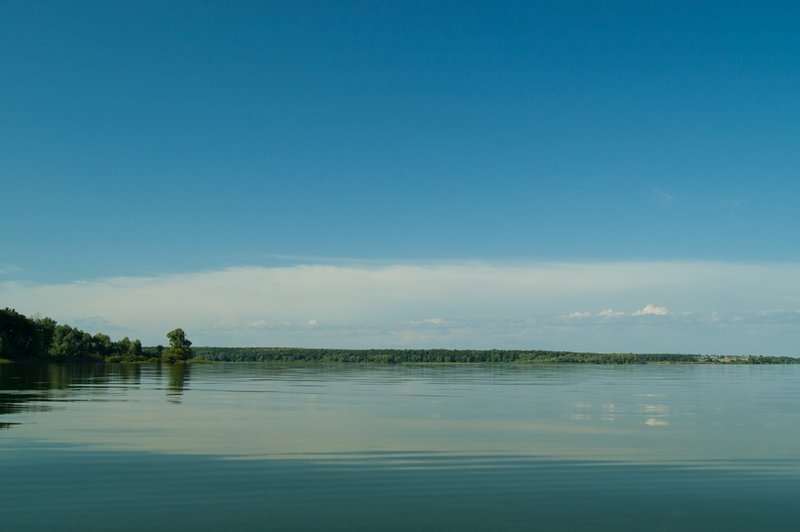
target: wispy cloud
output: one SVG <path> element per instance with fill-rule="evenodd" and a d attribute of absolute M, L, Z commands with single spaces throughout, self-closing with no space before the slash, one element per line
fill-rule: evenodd
<path fill-rule="evenodd" d="M 530 347 L 621 351 L 758 352 L 796 353 L 800 316 L 800 264 L 738 264 L 703 262 L 610 262 L 606 263 L 540 263 L 524 265 L 482 264 L 305 265 L 286 267 L 236 267 L 221 270 L 152 277 L 123 277 L 55 284 L 0 282 L 0 302 L 28 314 L 40 313 L 68 323 L 96 324 L 99 330 L 139 337 L 146 343 L 162 343 L 164 333 L 177 325 L 187 330 L 196 345 L 292 345 L 358 347 L 405 346 L 470 347 Z"/>
<path fill-rule="evenodd" d="M 669 193 L 657 187 L 652 189 L 655 198 L 657 203 L 662 207 L 668 207 L 672 206 L 675 200 L 675 197 Z"/>
<path fill-rule="evenodd" d="M 590 312 L 574 312 L 560 317 L 563 319 L 587 319 L 596 317 L 604 319 L 645 316 L 649 315 L 656 316 L 665 316 L 674 314 L 670 310 L 665 307 L 648 304 L 646 306 L 629 314 L 624 311 L 615 310 L 611 308 L 606 309 L 594 314 Z M 687 316 L 694 314 L 694 311 L 685 311 L 680 314 Z"/>
<path fill-rule="evenodd" d="M 433 317 L 429 318 L 420 320 L 415 320 L 410 322 L 409 321 L 410 325 L 419 326 L 439 326 L 446 322 L 441 317 Z"/>
<path fill-rule="evenodd" d="M 13 265 L 4 263 L 0 263 L 0 275 L 5 275 L 9 274 L 16 273 L 23 271 L 20 267 Z"/>

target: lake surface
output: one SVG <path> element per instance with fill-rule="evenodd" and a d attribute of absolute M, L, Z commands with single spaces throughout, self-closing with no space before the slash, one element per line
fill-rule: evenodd
<path fill-rule="evenodd" d="M 0 365 L 0 522 L 2 530 L 616 530 L 800 530 L 800 366 L 326 366 L 282 366 L 262 364 L 218 364 L 188 366 Z"/>

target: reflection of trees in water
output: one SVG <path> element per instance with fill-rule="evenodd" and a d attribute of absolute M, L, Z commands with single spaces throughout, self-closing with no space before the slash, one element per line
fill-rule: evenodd
<path fill-rule="evenodd" d="M 0 415 L 9 414 L 13 414 L 25 412 L 45 412 L 52 409 L 44 404 L 34 404 L 35 401 L 45 401 L 48 399 L 40 394 L 12 394 L 0 393 Z"/>
<path fill-rule="evenodd" d="M 140 385 L 142 377 L 142 366 L 138 364 L 50 364 L 20 363 L 18 364 L 0 365 L 0 416 L 28 412 L 41 412 L 51 410 L 50 401 L 62 401 L 71 397 L 78 393 L 82 395 L 99 396 L 107 394 L 118 386 Z M 179 402 L 189 378 L 190 366 L 181 364 L 166 366 L 148 366 L 147 375 L 153 370 L 157 379 L 166 378 L 167 398 L 173 402 Z M 2 420 L 2 428 L 9 428 L 13 423 Z"/>
<path fill-rule="evenodd" d="M 48 371 L 49 387 L 50 390 L 65 390 L 71 387 L 84 386 L 92 386 L 93 390 L 104 391 L 109 387 L 109 383 L 115 370 L 110 365 L 100 364 L 48 364 L 46 367 Z"/>
<path fill-rule="evenodd" d="M 85 394 L 88 389 L 93 394 L 106 394 L 114 379 L 139 382 L 141 368 L 126 368 L 104 364 L 49 364 L 21 363 L 0 366 L 0 415 L 27 412 L 40 412 L 52 410 L 47 402 L 57 399 L 62 400 L 74 393 L 71 389 L 80 387 Z M 13 423 L 2 422 L 3 428 L 9 428 Z"/>
<path fill-rule="evenodd" d="M 172 402 L 180 402 L 180 397 L 182 396 L 184 389 L 188 382 L 190 374 L 190 366 L 183 364 L 173 364 L 169 366 L 168 383 L 167 395 L 169 400 Z"/>
<path fill-rule="evenodd" d="M 119 379 L 127 384 L 140 384 L 141 380 L 141 364 L 121 364 L 117 366 Z"/>

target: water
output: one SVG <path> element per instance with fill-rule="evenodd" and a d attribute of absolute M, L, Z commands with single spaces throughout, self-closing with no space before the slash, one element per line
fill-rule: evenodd
<path fill-rule="evenodd" d="M 443 530 L 800 530 L 800 512 L 795 511 L 800 489 L 800 366 L 407 366 L 284 366 L 249 364 L 220 364 L 186 367 L 66 366 L 0 365 L 0 528 L 4 530 Z"/>

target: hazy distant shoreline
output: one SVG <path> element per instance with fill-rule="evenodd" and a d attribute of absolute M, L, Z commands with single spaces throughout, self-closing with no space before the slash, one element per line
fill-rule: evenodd
<path fill-rule="evenodd" d="M 193 361 L 240 362 L 290 362 L 294 363 L 317 362 L 393 364 L 456 363 L 576 364 L 661 364 L 670 363 L 693 364 L 799 364 L 800 359 L 782 356 L 672 354 L 602 353 L 544 350 L 526 350 L 416 349 L 344 349 L 269 347 L 193 347 Z"/>

